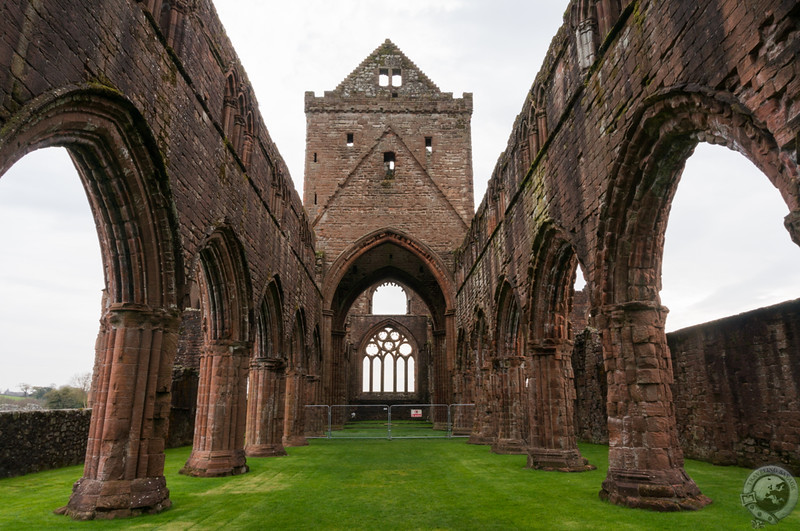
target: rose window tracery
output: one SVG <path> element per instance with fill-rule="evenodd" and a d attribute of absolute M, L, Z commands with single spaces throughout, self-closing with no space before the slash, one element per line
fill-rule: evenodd
<path fill-rule="evenodd" d="M 391 325 L 386 325 L 370 338 L 365 347 L 362 363 L 363 393 L 410 393 L 415 391 L 415 364 L 414 349 L 406 336 Z"/>

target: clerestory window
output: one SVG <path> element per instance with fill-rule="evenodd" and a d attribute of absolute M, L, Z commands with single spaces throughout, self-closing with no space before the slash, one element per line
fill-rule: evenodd
<path fill-rule="evenodd" d="M 387 177 L 391 177 L 394 175 L 395 167 L 395 152 L 384 152 L 384 164 L 385 172 Z"/>
<path fill-rule="evenodd" d="M 367 393 L 415 393 L 415 362 L 414 349 L 406 336 L 391 325 L 387 325 L 376 333 L 367 343 L 362 360 L 362 392 Z"/>

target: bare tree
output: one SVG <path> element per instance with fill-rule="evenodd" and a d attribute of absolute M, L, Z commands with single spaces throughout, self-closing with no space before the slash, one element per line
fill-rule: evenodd
<path fill-rule="evenodd" d="M 88 399 L 91 388 L 92 378 L 92 372 L 85 372 L 74 375 L 71 380 L 71 385 L 78 389 L 82 392 L 83 400 L 83 407 L 85 408 L 89 407 Z"/>
<path fill-rule="evenodd" d="M 21 391 L 23 392 L 23 396 L 26 397 L 28 396 L 30 391 L 31 391 L 32 387 L 30 384 L 24 383 L 20 383 L 18 386 Z"/>

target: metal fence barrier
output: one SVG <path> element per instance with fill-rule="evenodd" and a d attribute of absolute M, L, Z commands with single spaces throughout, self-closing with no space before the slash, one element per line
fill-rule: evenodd
<path fill-rule="evenodd" d="M 475 404 L 381 404 L 373 405 L 349 404 L 347 405 L 307 405 L 305 413 L 305 438 L 310 439 L 315 438 L 338 439 L 411 439 L 468 437 L 474 422 Z"/>

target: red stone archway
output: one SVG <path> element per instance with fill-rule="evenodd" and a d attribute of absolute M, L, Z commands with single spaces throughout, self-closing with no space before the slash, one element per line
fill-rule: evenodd
<path fill-rule="evenodd" d="M 541 225 L 534 242 L 529 273 L 530 291 L 527 352 L 529 383 L 529 408 L 528 467 L 536 469 L 572 471 L 594 470 L 581 455 L 577 445 L 574 412 L 575 391 L 571 361 L 573 345 L 569 319 L 571 311 L 578 260 L 573 247 L 562 230 L 550 222 Z"/>
<path fill-rule="evenodd" d="M 170 398 L 171 371 L 177 343 L 183 270 L 170 189 L 156 144 L 146 124 L 134 106 L 115 92 L 94 87 L 72 86 L 36 98 L 7 121 L 0 140 L 0 173 L 25 154 L 41 147 L 60 146 L 68 149 L 85 188 L 98 231 L 104 268 L 107 295 L 97 341 L 91 400 L 93 409 L 83 476 L 75 485 L 69 502 L 62 510 L 77 519 L 124 516 L 157 512 L 171 505 L 163 471 Z"/>
<path fill-rule="evenodd" d="M 603 242 L 593 279 L 598 288 L 592 297 L 597 326 L 601 329 L 608 382 L 609 471 L 600 495 L 614 503 L 662 510 L 701 507 L 710 502 L 683 470 L 683 457 L 677 438 L 671 390 L 672 368 L 664 330 L 667 310 L 661 306 L 659 294 L 664 237 L 669 210 L 685 162 L 698 142 L 703 140 L 725 145 L 742 153 L 759 167 L 780 191 L 792 212 L 796 212 L 800 204 L 796 181 L 797 167 L 791 159 L 782 155 L 773 136 L 748 109 L 729 94 L 695 87 L 663 91 L 646 100 L 633 123 L 613 172 L 613 178 L 608 191 L 608 206 L 602 214 L 598 237 Z"/>
<path fill-rule="evenodd" d="M 247 378 L 250 355 L 251 288 L 243 250 L 233 230 L 223 225 L 209 236 L 198 254 L 197 274 L 200 280 L 205 341 L 201 352 L 195 429 L 192 452 L 181 473 L 194 476 L 224 476 L 244 473 L 248 471 L 244 450 Z"/>
<path fill-rule="evenodd" d="M 453 366 L 455 356 L 454 301 L 454 289 L 451 274 L 438 256 L 425 245 L 399 231 L 391 229 L 381 229 L 365 236 L 357 241 L 334 262 L 323 283 L 323 360 L 327 379 L 325 387 L 329 403 L 340 403 L 345 399 L 346 390 L 342 384 L 348 378 L 341 372 L 346 365 L 344 360 L 343 323 L 350 307 L 359 295 L 379 280 L 393 280 L 413 290 L 427 306 L 431 316 L 434 336 L 432 362 L 434 366 L 434 403 L 449 403 L 451 399 L 451 382 L 449 368 Z"/>
<path fill-rule="evenodd" d="M 286 455 L 282 440 L 284 423 L 286 354 L 283 347 L 283 305 L 279 279 L 275 278 L 270 282 L 256 316 L 254 352 L 250 362 L 245 450 L 247 456 L 258 457 Z"/>

